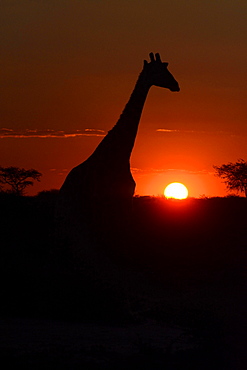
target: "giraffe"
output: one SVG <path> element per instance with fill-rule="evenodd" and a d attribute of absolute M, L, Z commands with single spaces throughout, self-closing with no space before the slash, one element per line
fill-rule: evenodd
<path fill-rule="evenodd" d="M 180 90 L 179 85 L 167 68 L 168 63 L 162 62 L 159 54 L 150 53 L 150 62 L 144 60 L 144 64 L 133 91 L 128 102 L 115 126 L 106 135 L 92 154 L 82 163 L 72 169 L 66 178 L 60 190 L 57 211 L 57 216 L 64 221 L 65 228 L 77 228 L 77 230 L 87 229 L 91 227 L 105 229 L 107 224 L 113 227 L 122 222 L 124 217 L 131 208 L 131 204 L 135 189 L 135 182 L 131 174 L 130 165 L 130 157 L 135 141 L 142 112 L 149 90 L 152 85 L 168 89 L 175 92 Z"/>
<path fill-rule="evenodd" d="M 167 68 L 168 63 L 162 62 L 159 54 L 150 53 L 150 62 L 144 60 L 144 64 L 133 91 L 117 123 L 106 135 L 89 158 L 71 170 L 67 176 L 59 192 L 55 213 L 54 248 L 52 255 L 52 270 L 55 275 L 55 280 L 65 280 L 67 285 L 68 280 L 72 279 L 71 286 L 78 286 L 78 281 L 90 281 L 97 291 L 102 291 L 102 284 L 117 298 L 123 307 L 131 308 L 131 297 L 135 297 L 146 289 L 145 278 L 125 268 L 122 261 L 129 263 L 132 259 L 135 232 L 132 232 L 132 200 L 135 189 L 135 182 L 130 171 L 130 157 L 134 144 L 144 104 L 151 86 L 156 86 L 168 89 L 175 92 L 180 90 L 179 85 Z M 81 288 L 79 283 L 79 297 Z M 152 286 L 150 291 L 154 291 Z"/>

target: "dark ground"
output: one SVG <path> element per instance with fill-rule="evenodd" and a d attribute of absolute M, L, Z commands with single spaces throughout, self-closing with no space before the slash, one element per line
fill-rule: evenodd
<path fill-rule="evenodd" d="M 114 288 L 101 276 L 91 276 L 81 273 L 70 273 L 54 268 L 54 259 L 67 259 L 64 255 L 54 257 L 53 240 L 53 214 L 57 193 L 45 192 L 36 197 L 16 197 L 0 193 L 1 215 L 1 260 L 2 284 L 1 323 L 2 327 L 1 350 L 2 358 L 9 368 L 46 369 L 175 369 L 208 369 L 245 370 L 247 366 L 246 309 L 246 246 L 247 199 L 235 197 L 202 199 L 189 199 L 185 201 L 168 201 L 164 199 L 145 197 L 135 198 L 133 205 L 133 219 L 121 235 L 116 235 L 110 243 L 103 243 L 101 253 L 107 255 L 112 263 L 123 276 L 119 288 L 117 279 Z M 138 292 L 138 282 L 129 282 L 133 276 L 140 276 L 143 282 Z"/>

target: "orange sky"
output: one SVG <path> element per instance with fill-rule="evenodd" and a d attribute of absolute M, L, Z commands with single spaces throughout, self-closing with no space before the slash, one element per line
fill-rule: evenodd
<path fill-rule="evenodd" d="M 181 181 L 188 187 L 190 197 L 226 195 L 224 184 L 214 175 L 212 166 L 235 161 L 240 158 L 247 160 L 247 101 L 246 81 L 247 73 L 247 1 L 224 1 L 159 0 L 133 1 L 127 0 L 50 0 L 37 1 L 2 0 L 0 9 L 1 25 L 1 96 L 0 165 L 34 168 L 43 173 L 42 180 L 31 188 L 29 194 L 34 194 L 43 189 L 59 188 L 69 170 L 86 159 L 91 154 L 106 132 L 114 125 L 127 102 L 142 67 L 143 61 L 151 51 L 160 53 L 163 60 L 169 62 L 169 69 L 180 84 L 181 90 L 178 94 L 152 86 L 146 102 L 131 160 L 132 172 L 137 184 L 136 193 L 140 195 L 160 195 L 168 182 Z"/>

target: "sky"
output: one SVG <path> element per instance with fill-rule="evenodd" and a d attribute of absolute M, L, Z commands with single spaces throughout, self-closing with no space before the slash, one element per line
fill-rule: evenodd
<path fill-rule="evenodd" d="M 169 62 L 169 69 L 179 83 L 181 90 L 178 94 L 152 86 L 146 101 L 131 159 L 132 174 L 136 182 L 136 195 L 161 195 L 166 185 L 174 181 L 183 182 L 188 188 L 191 197 L 212 196 L 223 196 L 227 194 L 225 185 L 215 176 L 213 166 L 236 161 L 241 158 L 247 161 L 247 86 L 247 0 L 141 0 L 0 0 L 0 64 L 0 165 L 35 169 L 43 174 L 40 183 L 36 183 L 29 191 L 30 196 L 42 190 L 60 188 L 66 176 L 71 169 L 88 158 L 108 131 L 114 126 L 130 96 L 142 67 L 150 52 L 159 52 L 163 61 Z"/>

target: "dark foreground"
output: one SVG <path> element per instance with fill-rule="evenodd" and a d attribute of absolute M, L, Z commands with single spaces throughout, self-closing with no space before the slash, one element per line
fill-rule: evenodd
<path fill-rule="evenodd" d="M 121 235 L 114 236 L 112 243 L 102 243 L 102 252 L 110 260 L 117 277 L 112 283 L 101 275 L 84 273 L 72 273 L 58 268 L 54 260 L 66 260 L 66 255 L 57 255 L 53 248 L 53 215 L 56 193 L 45 193 L 35 197 L 18 198 L 1 195 L 1 256 L 2 286 L 1 323 L 2 327 L 1 348 L 2 361 L 7 364 L 7 368 L 46 369 L 170 369 L 174 370 L 221 369 L 243 370 L 247 369 L 246 268 L 246 242 L 247 200 L 243 198 L 192 199 L 180 202 L 173 202 L 152 198 L 134 198 L 133 219 Z"/>

